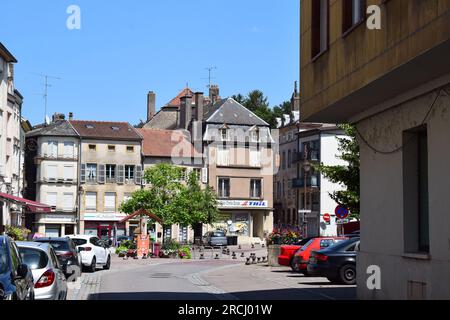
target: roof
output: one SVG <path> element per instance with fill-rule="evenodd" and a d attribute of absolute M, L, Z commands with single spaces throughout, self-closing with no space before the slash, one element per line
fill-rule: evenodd
<path fill-rule="evenodd" d="M 193 145 L 183 131 L 179 130 L 169 130 L 147 129 L 137 129 L 143 138 L 143 155 L 149 157 L 179 157 L 183 158 L 200 157 L 203 156 L 196 152 Z"/>
<path fill-rule="evenodd" d="M 174 98 L 168 103 L 165 105 L 170 106 L 175 106 L 179 107 L 181 104 L 181 98 L 185 96 L 193 96 L 194 94 L 194 92 L 189 88 L 185 88 Z"/>
<path fill-rule="evenodd" d="M 142 139 L 134 127 L 132 127 L 129 123 L 125 122 L 92 121 L 78 120 L 69 120 L 70 123 L 79 135 L 84 138 L 100 139 L 109 140 L 107 139 L 116 140 L 132 140 L 141 141 Z"/>
<path fill-rule="evenodd" d="M 165 107 L 158 112 L 156 114 L 151 120 L 144 125 L 144 128 L 153 129 L 176 129 L 178 125 L 178 108 L 169 108 Z"/>
<path fill-rule="evenodd" d="M 18 62 L 16 58 L 12 55 L 4 45 L 0 42 L 0 55 L 6 62 L 11 63 L 16 63 Z"/>
<path fill-rule="evenodd" d="M 19 247 L 36 248 L 41 249 L 47 251 L 50 247 L 51 246 L 50 244 L 45 242 L 31 241 L 16 241 L 16 243 Z"/>
<path fill-rule="evenodd" d="M 270 125 L 255 114 L 249 110 L 232 98 L 228 98 L 219 101 L 212 106 L 207 107 L 205 118 L 207 123 L 224 123 L 228 124 L 245 125 L 268 126 Z"/>
<path fill-rule="evenodd" d="M 30 200 L 22 198 L 8 194 L 0 192 L 0 198 L 5 199 L 24 206 L 30 211 L 36 213 L 41 213 L 45 212 L 46 213 L 51 212 L 51 207 L 45 204 Z"/>
<path fill-rule="evenodd" d="M 66 120 L 59 120 L 57 121 L 45 126 L 43 125 L 37 126 L 32 130 L 26 133 L 26 137 L 47 136 L 65 136 L 63 137 L 72 136 L 77 137 L 78 135 L 70 123 Z"/>

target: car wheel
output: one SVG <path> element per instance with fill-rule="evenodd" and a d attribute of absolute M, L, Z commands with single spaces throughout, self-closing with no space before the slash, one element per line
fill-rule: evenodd
<path fill-rule="evenodd" d="M 300 269 L 296 265 L 293 258 L 292 258 L 290 263 L 291 269 L 295 272 L 300 272 Z"/>
<path fill-rule="evenodd" d="M 104 270 L 108 270 L 110 269 L 111 259 L 110 255 L 108 255 L 107 262 L 104 266 L 103 268 Z"/>
<path fill-rule="evenodd" d="M 339 274 L 340 278 L 340 282 L 346 285 L 354 285 L 356 282 L 356 267 L 353 265 L 348 264 L 341 267 Z"/>
<path fill-rule="evenodd" d="M 93 273 L 96 271 L 96 257 L 94 256 L 92 260 L 91 264 L 89 268 L 89 271 Z"/>

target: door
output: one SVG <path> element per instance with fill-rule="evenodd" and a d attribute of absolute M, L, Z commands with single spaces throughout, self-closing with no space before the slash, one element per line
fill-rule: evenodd
<path fill-rule="evenodd" d="M 110 226 L 99 226 L 98 229 L 98 238 L 102 240 L 106 240 L 108 241 L 111 237 L 111 233 L 112 227 Z"/>

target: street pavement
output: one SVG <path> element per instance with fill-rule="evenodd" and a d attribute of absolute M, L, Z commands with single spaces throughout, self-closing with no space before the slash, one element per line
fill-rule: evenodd
<path fill-rule="evenodd" d="M 237 259 L 232 259 L 231 255 L 221 254 L 221 250 L 207 250 L 203 251 L 204 259 L 199 259 L 201 253 L 195 252 L 195 259 L 190 260 L 174 259 L 125 259 L 112 255 L 111 270 L 98 270 L 94 273 L 85 273 L 74 283 L 69 284 L 68 300 L 246 300 L 349 300 L 356 299 L 356 287 L 333 285 L 325 278 L 306 277 L 292 272 L 289 267 L 270 267 L 265 263 L 246 265 L 246 259 L 252 252 L 258 257 L 267 257 L 267 250 L 259 246 L 254 249 L 247 247 L 240 250 L 235 247 L 230 247 L 230 252 L 237 252 Z M 243 251 L 245 257 L 240 257 Z M 215 259 L 217 253 L 220 259 Z"/>

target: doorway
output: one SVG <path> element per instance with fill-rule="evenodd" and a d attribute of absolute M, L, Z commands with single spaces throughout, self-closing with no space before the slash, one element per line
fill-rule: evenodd
<path fill-rule="evenodd" d="M 99 239 L 104 240 L 109 240 L 111 237 L 111 231 L 112 227 L 110 226 L 99 226 L 98 229 L 98 235 Z"/>

